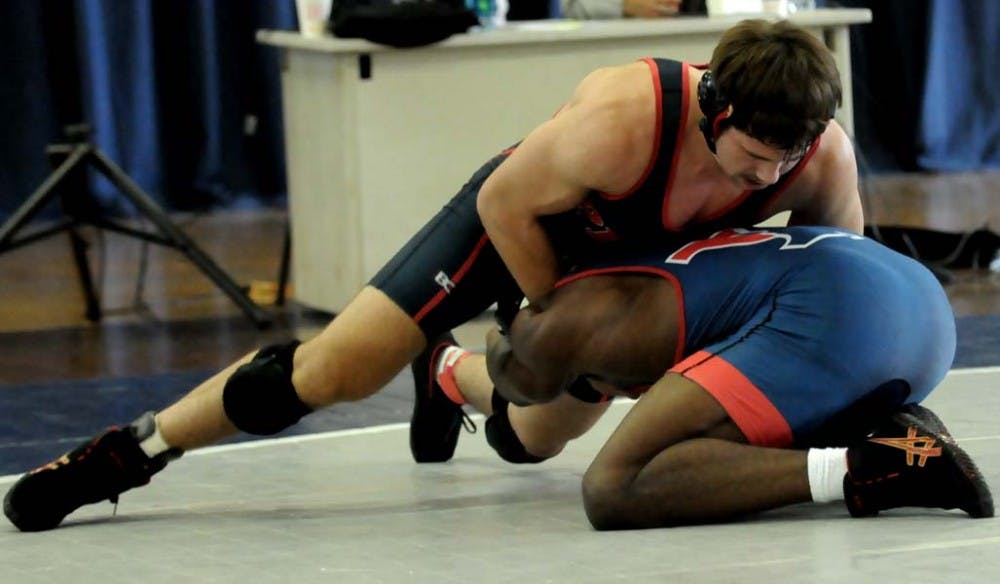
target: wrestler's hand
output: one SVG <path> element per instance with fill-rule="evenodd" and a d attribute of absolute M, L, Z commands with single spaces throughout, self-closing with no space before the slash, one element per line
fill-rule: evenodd
<path fill-rule="evenodd" d="M 494 383 L 495 390 L 505 399 L 511 403 L 522 406 L 530 405 L 531 401 L 521 394 L 519 390 L 519 383 L 524 372 L 514 357 L 506 330 L 502 331 L 498 328 L 491 328 L 486 334 L 487 348 L 486 352 L 487 368 L 490 376 Z"/>
<path fill-rule="evenodd" d="M 562 392 L 561 380 L 554 381 L 537 371 L 526 366 L 517 359 L 511 346 L 509 338 L 495 328 L 489 330 L 486 335 L 487 345 L 486 361 L 488 374 L 494 383 L 495 390 L 505 399 L 511 403 L 520 406 L 545 403 L 554 399 Z"/>
<path fill-rule="evenodd" d="M 499 298 L 494 315 L 497 324 L 501 335 L 508 336 L 512 324 L 520 309 L 525 302 L 523 295 Z"/>

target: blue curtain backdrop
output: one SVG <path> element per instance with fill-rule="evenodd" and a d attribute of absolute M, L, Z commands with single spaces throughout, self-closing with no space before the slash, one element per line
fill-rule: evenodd
<path fill-rule="evenodd" d="M 984 167 L 1000 168 L 1000 50 L 1000 3 L 993 0 L 958 2 L 951 0 L 934 0 L 931 5 L 930 36 L 927 70 L 923 91 L 925 98 L 921 114 L 921 151 L 918 157 L 918 166 L 941 171 L 969 170 Z"/>
<path fill-rule="evenodd" d="M 254 31 L 263 28 L 295 29 L 294 0 L 5 0 L 0 3 L 0 220 L 7 217 L 37 186 L 49 171 L 44 155 L 44 145 L 59 140 L 61 125 L 84 120 L 95 126 L 94 141 L 169 210 L 187 210 L 284 203 L 285 179 L 277 50 L 255 44 Z M 852 29 L 856 137 L 868 171 L 931 170 L 972 170 L 1000 167 L 1000 76 L 994 71 L 1000 54 L 1000 4 L 991 0 L 841 0 L 841 5 L 871 8 L 875 22 Z M 108 210 L 126 213 L 130 211 L 111 187 L 96 181 L 91 187 Z"/>
<path fill-rule="evenodd" d="M 874 14 L 872 24 L 853 27 L 851 32 L 856 136 L 860 150 L 871 172 L 924 170 L 935 171 L 969 171 L 1000 167 L 1000 76 L 996 72 L 1000 51 L 1000 4 L 993 0 L 839 0 L 841 6 L 870 8 Z"/>
<path fill-rule="evenodd" d="M 30 1 L 23 1 L 18 3 L 0 3 L 0 217 L 6 216 L 23 199 L 48 171 L 43 154 L 45 145 L 54 132 L 58 122 L 54 118 L 55 106 L 49 80 L 46 50 L 40 40 L 44 36 L 41 4 Z"/>
<path fill-rule="evenodd" d="M 0 5 L 0 218 L 5 217 L 33 191 L 49 171 L 44 155 L 45 144 L 60 140 L 60 126 L 83 120 L 93 125 L 95 143 L 169 210 L 188 210 L 283 203 L 285 185 L 278 59 L 276 50 L 255 44 L 254 31 L 263 28 L 295 29 L 294 0 L 6 0 Z M 92 179 L 92 189 L 107 211 L 124 213 L 132 212 L 112 186 Z"/>

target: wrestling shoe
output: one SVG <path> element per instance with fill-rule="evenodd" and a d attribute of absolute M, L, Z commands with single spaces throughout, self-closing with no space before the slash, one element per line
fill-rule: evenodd
<path fill-rule="evenodd" d="M 913 404 L 903 407 L 862 443 L 848 448 L 848 472 L 844 480 L 845 501 L 852 516 L 859 517 L 875 516 L 882 510 L 909 506 L 951 509 L 959 508 L 975 518 L 994 517 L 994 508 L 991 492 L 979 470 L 966 452 L 959 447 L 939 418 L 927 408 Z"/>
<path fill-rule="evenodd" d="M 20 531 L 41 531 L 54 528 L 69 514 L 83 505 L 108 500 L 117 505 L 119 495 L 131 488 L 147 484 L 152 476 L 181 454 L 180 449 L 172 449 L 150 458 L 139 447 L 140 442 L 155 431 L 154 414 L 150 411 L 125 428 L 113 427 L 56 460 L 24 475 L 10 488 L 4 499 L 4 514 Z"/>
<path fill-rule="evenodd" d="M 438 382 L 435 370 L 438 358 L 446 348 L 458 345 L 451 333 L 446 333 L 430 341 L 422 353 L 415 359 L 411 365 L 415 386 L 415 398 L 410 427 L 410 447 L 413 458 L 418 463 L 444 462 L 450 460 L 454 453 L 461 428 L 464 424 L 468 431 L 473 434 L 476 430 L 476 426 L 468 417 L 461 406 L 450 400 L 444 393 Z"/>

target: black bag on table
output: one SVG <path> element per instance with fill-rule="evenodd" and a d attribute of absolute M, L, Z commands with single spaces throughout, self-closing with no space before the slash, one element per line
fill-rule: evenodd
<path fill-rule="evenodd" d="M 415 47 L 434 43 L 445 39 L 456 33 L 464 32 L 479 22 L 474 12 L 465 7 L 465 0 L 334 0 L 330 17 L 331 32 L 335 36 L 345 38 L 362 38 L 376 43 L 398 47 Z"/>

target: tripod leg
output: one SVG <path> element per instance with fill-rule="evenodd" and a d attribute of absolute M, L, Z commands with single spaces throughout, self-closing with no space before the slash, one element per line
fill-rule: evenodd
<path fill-rule="evenodd" d="M 282 256 L 279 270 L 278 287 L 275 303 L 278 306 L 283 306 L 286 299 L 286 290 L 289 277 L 289 272 L 291 241 L 291 231 L 290 224 L 286 220 L 286 225 L 282 251 Z"/>
<path fill-rule="evenodd" d="M 173 246 L 184 254 L 228 296 L 229 296 L 258 327 L 263 328 L 271 325 L 271 319 L 267 312 L 253 302 L 249 298 L 222 269 L 167 217 L 163 210 L 126 174 L 100 151 L 94 148 L 92 160 L 97 168 L 128 197 L 131 202 L 153 223 Z"/>
<path fill-rule="evenodd" d="M 65 178 L 84 158 L 91 151 L 91 146 L 85 144 L 74 147 L 70 153 L 29 197 L 8 219 L 0 228 L 0 251 L 4 250 L 13 239 L 18 231 L 22 227 L 47 204 L 55 193 L 55 189 Z"/>
<path fill-rule="evenodd" d="M 102 311 L 96 293 L 86 253 L 87 243 L 78 232 L 75 227 L 70 227 L 68 231 L 70 238 L 72 250 L 80 281 L 86 305 L 86 318 L 92 322 L 98 322 L 102 317 Z"/>

